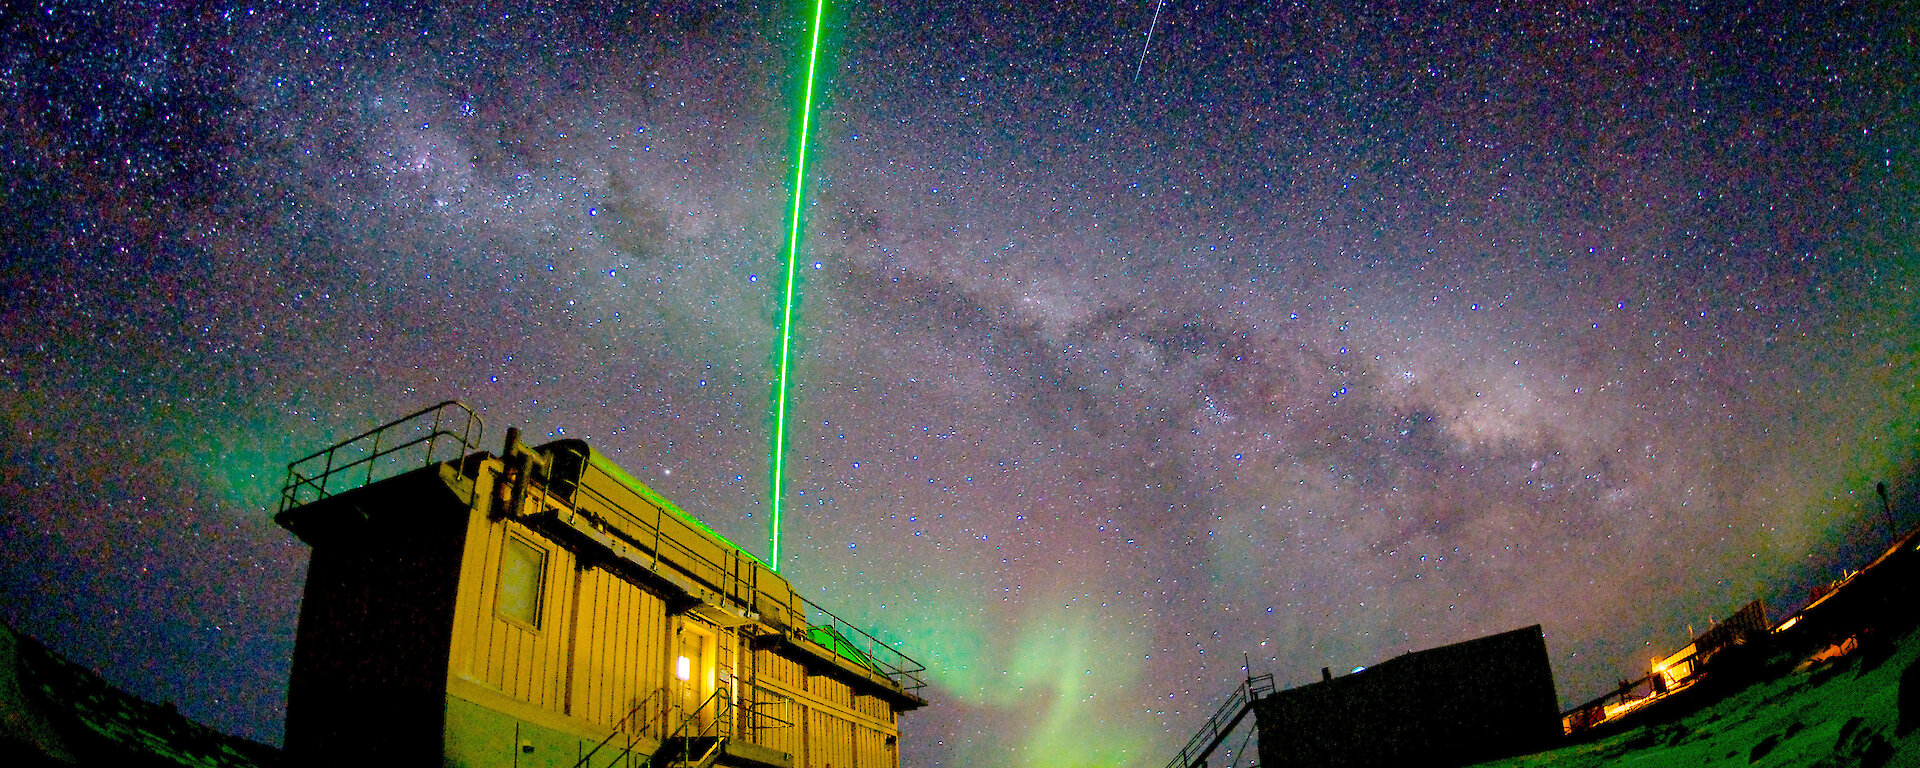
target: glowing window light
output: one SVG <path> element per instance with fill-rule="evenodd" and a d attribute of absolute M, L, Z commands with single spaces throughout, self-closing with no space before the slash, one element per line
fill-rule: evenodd
<path fill-rule="evenodd" d="M 682 655 L 676 658 L 675 673 L 677 678 L 682 681 L 691 681 L 691 661 L 689 657 Z"/>

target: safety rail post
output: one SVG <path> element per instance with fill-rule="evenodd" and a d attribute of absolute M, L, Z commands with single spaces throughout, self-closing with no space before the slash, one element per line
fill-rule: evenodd
<path fill-rule="evenodd" d="M 373 442 L 367 460 L 367 476 L 363 484 L 372 484 L 374 472 L 377 467 L 378 457 L 382 455 L 380 451 L 380 440 L 386 430 L 378 430 L 373 433 Z"/>
<path fill-rule="evenodd" d="M 435 409 L 433 425 L 430 430 L 430 434 L 439 434 L 442 418 L 444 414 L 442 410 Z M 432 460 L 434 445 L 434 441 L 428 440 L 425 446 L 425 452 L 424 463 L 431 464 Z"/>
<path fill-rule="evenodd" d="M 326 497 L 326 483 L 333 473 L 334 448 L 330 447 L 327 452 L 325 466 L 322 474 L 318 477 L 319 483 L 316 493 L 318 494 L 317 499 Z"/>

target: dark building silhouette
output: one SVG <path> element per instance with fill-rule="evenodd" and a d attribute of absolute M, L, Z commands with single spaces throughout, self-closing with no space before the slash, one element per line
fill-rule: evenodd
<path fill-rule="evenodd" d="M 1355 673 L 1268 695 L 1251 702 L 1258 731 L 1260 764 L 1266 768 L 1357 766 L 1455 766 L 1547 749 L 1562 736 L 1557 697 L 1541 626 L 1535 626 L 1400 656 Z"/>

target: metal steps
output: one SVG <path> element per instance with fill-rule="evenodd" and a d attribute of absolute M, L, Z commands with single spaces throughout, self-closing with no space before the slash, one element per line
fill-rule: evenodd
<path fill-rule="evenodd" d="M 1167 764 L 1167 768 L 1202 768 L 1211 754 L 1235 729 L 1250 711 L 1254 702 L 1275 690 L 1271 673 L 1248 678 L 1238 687 L 1190 740 L 1177 757 Z"/>

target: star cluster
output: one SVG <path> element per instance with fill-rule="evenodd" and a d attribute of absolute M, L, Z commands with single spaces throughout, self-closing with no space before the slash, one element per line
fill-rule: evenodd
<path fill-rule="evenodd" d="M 1784 608 L 1885 540 L 1875 481 L 1888 481 L 1902 525 L 1920 499 L 1919 18 L 1892 3 L 1768 3 L 1704 9 L 1539 4 L 1167 3 L 1146 46 L 1153 4 L 939 3 L 834 7 L 808 210 L 782 568 L 812 597 L 927 663 L 932 706 L 905 718 L 903 765 L 1159 765 L 1250 669 L 1292 685 L 1412 650 L 1543 623 L 1563 700 L 1582 701 L 1750 598 Z M 40 2 L 0 15 L 0 319 L 0 616 L 137 691 L 227 730 L 277 740 L 306 551 L 268 518 L 287 460 L 426 404 L 454 397 L 476 406 L 494 440 L 505 427 L 585 439 L 731 538 L 765 553 L 771 389 L 803 16 L 784 3 L 189 4 Z"/>

